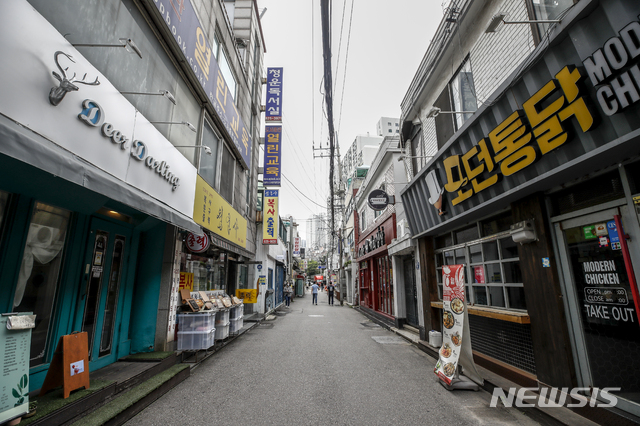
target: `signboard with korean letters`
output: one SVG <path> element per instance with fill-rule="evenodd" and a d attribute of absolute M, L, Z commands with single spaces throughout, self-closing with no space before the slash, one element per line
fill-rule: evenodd
<path fill-rule="evenodd" d="M 282 158 L 281 153 L 282 143 L 281 145 L 282 131 L 282 126 L 274 126 L 266 125 L 265 130 L 264 159 L 263 186 L 277 187 L 281 187 L 281 162 Z"/>
<path fill-rule="evenodd" d="M 263 236 L 262 245 L 278 245 L 278 228 L 279 224 L 278 207 L 278 190 L 264 190 L 263 213 Z"/>
<path fill-rule="evenodd" d="M 268 123 L 275 123 L 282 122 L 282 94 L 283 72 L 283 67 L 278 68 L 267 68 L 267 80 L 265 121 Z"/>
<path fill-rule="evenodd" d="M 161 14 L 164 22 L 169 29 L 187 62 L 191 65 L 191 70 L 206 93 L 224 127 L 240 154 L 245 165 L 250 165 L 252 143 L 248 127 L 244 123 L 238 111 L 234 98 L 236 94 L 231 91 L 216 60 L 215 55 L 205 32 L 209 25 L 202 25 L 190 0 L 155 0 L 153 3 Z"/>

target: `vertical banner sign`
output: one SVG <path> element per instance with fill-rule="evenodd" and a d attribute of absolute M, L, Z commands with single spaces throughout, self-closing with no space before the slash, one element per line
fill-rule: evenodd
<path fill-rule="evenodd" d="M 164 21 L 178 45 L 198 82 L 204 90 L 235 146 L 239 151 L 246 166 L 250 166 L 251 150 L 252 143 L 248 128 L 245 126 L 235 105 L 234 97 L 237 95 L 231 91 L 216 60 L 204 31 L 190 0 L 155 0 L 153 3 L 159 11 Z"/>
<path fill-rule="evenodd" d="M 264 161 L 263 184 L 266 186 L 272 186 L 281 187 L 281 146 L 282 126 L 265 126 L 265 142 Z"/>
<path fill-rule="evenodd" d="M 278 236 L 278 190 L 264 190 L 264 205 L 263 209 L 264 213 L 263 218 L 263 245 L 276 245 Z"/>
<path fill-rule="evenodd" d="M 282 123 L 282 87 L 283 67 L 278 68 L 267 68 L 267 85 L 265 122 Z"/>
<path fill-rule="evenodd" d="M 444 265 L 443 270 L 443 343 L 439 353 L 439 358 L 434 371 L 445 384 L 451 385 L 455 377 L 458 363 L 462 364 L 465 369 L 465 375 L 477 383 L 481 383 L 482 379 L 475 369 L 472 356 L 470 337 L 466 308 L 464 280 L 464 265 Z"/>
<path fill-rule="evenodd" d="M 300 237 L 295 237 L 294 240 L 294 245 L 293 254 L 299 256 L 300 254 Z"/>

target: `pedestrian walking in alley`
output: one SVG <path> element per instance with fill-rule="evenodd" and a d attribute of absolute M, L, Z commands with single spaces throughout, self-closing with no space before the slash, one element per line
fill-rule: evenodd
<path fill-rule="evenodd" d="M 328 304 L 330 305 L 334 305 L 334 292 L 335 288 L 333 284 L 334 283 L 329 283 L 328 288 L 327 286 L 328 294 Z"/>
<path fill-rule="evenodd" d="M 285 286 L 284 291 L 286 305 L 287 307 L 290 306 L 290 303 L 293 291 L 292 287 L 290 283 L 289 283 Z"/>
<path fill-rule="evenodd" d="M 317 301 L 319 285 L 318 287 L 317 283 L 314 283 L 312 286 L 312 304 L 313 304 L 317 305 Z"/>

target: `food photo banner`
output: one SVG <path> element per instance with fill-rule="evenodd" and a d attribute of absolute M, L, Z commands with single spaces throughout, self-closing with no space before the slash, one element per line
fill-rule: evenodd
<path fill-rule="evenodd" d="M 274 123 L 278 122 L 282 123 L 282 103 L 283 67 L 278 68 L 267 68 L 267 85 L 265 121 Z"/>
<path fill-rule="evenodd" d="M 461 381 L 456 373 L 458 364 L 462 365 L 465 376 L 482 387 L 483 380 L 476 368 L 473 358 L 465 293 L 464 265 L 444 265 L 443 270 L 443 343 L 439 353 L 439 358 L 434 371 L 445 384 L 456 388 L 456 382 Z"/>
<path fill-rule="evenodd" d="M 204 31 L 190 0 L 156 0 L 154 3 L 188 63 L 191 70 L 208 97 L 231 139 L 240 153 L 247 168 L 250 164 L 252 142 L 249 131 L 245 125 L 235 105 L 234 98 L 235 94 L 230 92 Z"/>
<path fill-rule="evenodd" d="M 263 182 L 264 186 L 270 186 L 281 187 L 281 150 L 282 128 L 281 126 L 265 126 L 264 166 L 263 169 Z"/>

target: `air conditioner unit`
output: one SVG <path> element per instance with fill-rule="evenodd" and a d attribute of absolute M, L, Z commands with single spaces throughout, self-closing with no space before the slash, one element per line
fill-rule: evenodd
<path fill-rule="evenodd" d="M 33 245 L 46 246 L 50 246 L 60 231 L 56 228 L 35 224 L 31 224 L 28 234 L 27 240 L 27 244 Z"/>

